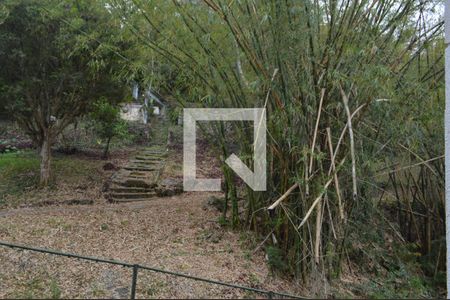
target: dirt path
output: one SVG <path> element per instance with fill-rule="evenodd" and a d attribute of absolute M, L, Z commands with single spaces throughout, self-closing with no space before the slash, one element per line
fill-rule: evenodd
<path fill-rule="evenodd" d="M 29 208 L 0 211 L 0 240 L 37 247 L 50 248 L 85 255 L 116 259 L 243 285 L 298 294 L 300 290 L 288 282 L 272 276 L 267 266 L 262 251 L 252 254 L 257 243 L 251 239 L 251 234 L 236 232 L 218 225 L 219 212 L 207 204 L 208 193 L 185 193 L 177 196 L 153 199 L 149 201 L 114 204 Z M 126 298 L 129 294 L 130 271 L 122 268 L 90 263 L 64 258 L 0 248 L 0 297 L 54 297 L 55 293 L 61 297 L 104 297 Z M 256 297 L 240 291 L 144 271 L 139 274 L 137 296 L 144 297 Z"/>
<path fill-rule="evenodd" d="M 88 205 L 58 205 L 52 206 L 34 207 L 30 207 L 14 209 L 10 209 L 0 210 L 0 217 L 6 217 L 30 215 L 46 215 L 50 213 L 63 213 L 86 212 L 93 212 L 101 210 L 102 211 L 109 210 L 116 211 L 119 209 L 131 209 L 129 210 L 142 209 L 154 205 L 150 202 L 127 202 L 115 204 L 105 202 L 104 204 Z"/>
<path fill-rule="evenodd" d="M 185 193 L 170 197 L 155 197 L 144 201 L 108 203 L 100 185 L 111 177 L 111 172 L 102 171 L 99 163 L 96 182 L 86 182 L 86 176 L 81 177 L 82 183 L 72 183 L 66 190 L 59 185 L 56 194 L 47 195 L 31 190 L 22 201 L 28 205 L 45 205 L 42 199 L 55 199 L 55 204 L 67 200 L 92 199 L 93 205 L 62 205 L 0 210 L 0 240 L 28 246 L 53 249 L 82 255 L 119 260 L 231 283 L 293 294 L 306 294 L 296 285 L 273 275 L 269 269 L 262 250 L 254 251 L 259 244 L 252 233 L 237 231 L 219 225 L 220 213 L 207 202 L 212 193 Z M 0 247 L 0 298 L 128 298 L 130 293 L 131 269 L 24 251 L 19 251 Z M 257 297 L 261 295 L 245 293 L 239 290 L 208 284 L 147 271 L 140 271 L 138 277 L 137 296 L 143 298 L 220 298 Z M 176 179 L 181 177 L 181 148 L 169 151 L 164 173 L 167 178 Z M 200 147 L 199 173 L 205 172 L 206 176 L 221 177 L 213 172 L 215 167 L 204 148 Z M 78 186 L 87 186 L 92 185 L 92 193 L 77 195 Z M 127 166 L 127 159 L 122 159 L 113 163 L 120 167 Z M 142 167 L 142 158 L 132 166 Z M 66 191 L 66 197 L 60 197 L 61 190 Z M 28 201 L 32 195 L 37 201 Z"/>

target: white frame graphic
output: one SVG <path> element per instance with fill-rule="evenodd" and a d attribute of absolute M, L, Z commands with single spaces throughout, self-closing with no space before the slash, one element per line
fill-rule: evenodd
<path fill-rule="evenodd" d="M 183 125 L 184 129 L 183 152 L 183 186 L 185 191 L 221 191 L 221 184 L 220 179 L 202 179 L 196 178 L 196 121 L 253 121 L 254 129 L 253 149 L 254 151 L 254 173 L 233 153 L 224 161 L 239 176 L 255 191 L 266 191 L 266 113 L 265 108 L 186 108 L 183 111 Z"/>

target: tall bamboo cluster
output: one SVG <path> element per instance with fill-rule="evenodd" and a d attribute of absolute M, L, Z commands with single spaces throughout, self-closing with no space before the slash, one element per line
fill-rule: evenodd
<path fill-rule="evenodd" d="M 248 227 L 267 237 L 266 242 L 280 250 L 291 271 L 305 280 L 311 272 L 339 273 L 345 252 L 346 238 L 351 227 L 354 209 L 361 202 L 369 200 L 365 189 L 361 189 L 362 167 L 366 162 L 361 160 L 363 148 L 362 137 L 369 126 L 367 114 L 375 102 L 400 100 L 406 72 L 420 54 L 418 50 L 436 42 L 443 29 L 442 22 L 436 22 L 424 29 L 416 27 L 418 18 L 429 8 L 430 2 L 413 0 L 320 0 L 316 1 L 270 0 L 259 1 L 255 0 L 226 1 L 220 0 L 156 2 L 113 0 L 114 7 L 132 6 L 143 21 L 137 22 L 129 15 L 123 19 L 136 36 L 160 57 L 184 74 L 195 87 L 189 91 L 189 99 L 180 99 L 183 105 L 194 107 L 263 107 L 267 109 L 268 192 L 255 192 L 248 188 L 244 190 L 245 218 L 238 212 L 238 192 L 233 172 L 224 166 L 226 197 L 231 203 L 230 219 L 234 225 Z M 239 122 L 231 126 L 242 159 L 251 167 L 253 131 Z M 223 158 L 230 156 L 228 129 L 217 123 L 213 129 Z M 432 74 L 439 71 L 430 67 L 428 71 Z"/>

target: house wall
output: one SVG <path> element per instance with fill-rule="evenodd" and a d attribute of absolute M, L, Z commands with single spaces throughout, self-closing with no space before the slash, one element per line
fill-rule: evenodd
<path fill-rule="evenodd" d="M 137 104 L 126 104 L 122 107 L 121 112 L 121 118 L 128 121 L 132 121 L 143 122 L 143 115 L 141 110 L 142 106 L 143 105 Z"/>
<path fill-rule="evenodd" d="M 122 107 L 121 112 L 121 118 L 128 121 L 143 122 L 144 122 L 144 115 L 142 109 L 143 105 L 139 104 L 126 104 Z M 159 115 L 160 113 L 160 108 L 154 105 L 153 110 L 153 115 Z"/>

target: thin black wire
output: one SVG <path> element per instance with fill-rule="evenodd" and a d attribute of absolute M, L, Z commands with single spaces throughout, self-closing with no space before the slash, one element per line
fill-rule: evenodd
<path fill-rule="evenodd" d="M 133 264 L 116 260 L 99 258 L 90 256 L 85 256 L 48 249 L 38 248 L 14 244 L 0 241 L 0 246 L 8 247 L 15 249 L 25 250 L 66 257 L 79 259 L 96 262 L 97 263 L 104 263 L 126 267 L 142 269 L 165 274 L 204 282 L 249 291 L 267 295 L 268 296 L 278 296 L 295 299 L 308 299 L 284 293 L 268 291 L 229 283 L 213 280 L 176 272 L 135 264 Z"/>

